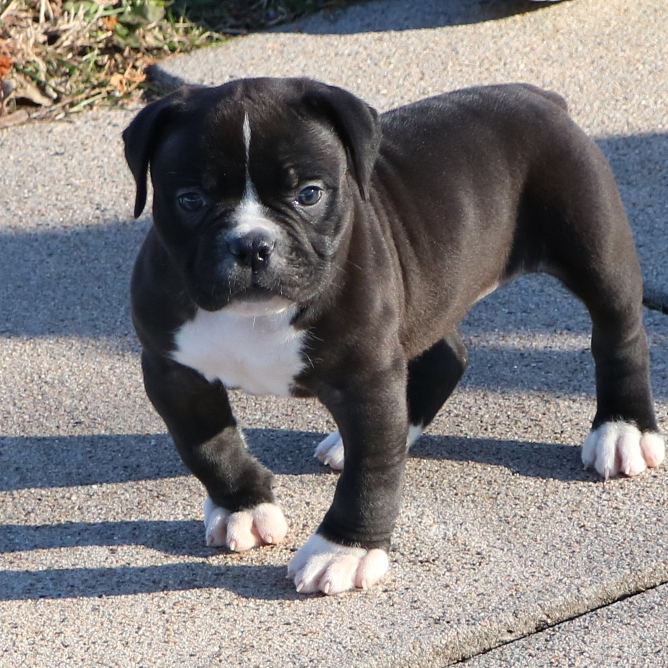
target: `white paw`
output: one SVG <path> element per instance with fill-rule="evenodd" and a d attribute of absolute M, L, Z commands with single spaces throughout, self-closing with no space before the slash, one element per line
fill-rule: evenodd
<path fill-rule="evenodd" d="M 409 425 L 409 428 L 407 440 L 407 448 L 411 448 L 416 441 L 418 440 L 422 433 L 424 428 L 422 425 Z"/>
<path fill-rule="evenodd" d="M 215 505 L 211 499 L 207 498 L 204 504 L 205 541 L 208 546 L 227 546 L 230 550 L 239 552 L 248 550 L 264 544 L 276 544 L 281 542 L 287 534 L 287 523 L 280 508 L 273 503 L 263 503 L 251 509 L 232 513 L 226 509 Z"/>
<path fill-rule="evenodd" d="M 314 454 L 323 464 L 328 465 L 335 470 L 342 470 L 344 463 L 344 451 L 343 442 L 338 431 L 335 431 L 321 441 L 317 447 Z"/>
<path fill-rule="evenodd" d="M 389 569 L 389 561 L 387 553 L 381 549 L 370 549 L 344 546 L 332 542 L 317 534 L 313 534 L 288 564 L 288 577 L 293 578 L 298 593 L 313 593 L 319 591 L 329 595 L 338 594 L 356 588 L 366 589 L 377 583 Z"/>
<path fill-rule="evenodd" d="M 650 468 L 658 467 L 665 458 L 665 443 L 663 438 L 660 434 L 653 432 L 642 433 L 633 425 L 623 422 L 607 422 L 591 432 L 585 440 L 582 451 L 582 460 L 586 468 L 594 468 L 605 480 L 620 473 L 629 476 L 635 476 Z"/>
<path fill-rule="evenodd" d="M 323 464 L 328 465 L 334 470 L 341 471 L 344 466 L 344 448 L 342 439 L 339 432 L 335 431 L 320 442 L 316 449 L 314 454 Z M 423 429 L 422 425 L 410 425 L 407 440 L 407 448 L 409 448 L 415 443 L 422 433 Z"/>

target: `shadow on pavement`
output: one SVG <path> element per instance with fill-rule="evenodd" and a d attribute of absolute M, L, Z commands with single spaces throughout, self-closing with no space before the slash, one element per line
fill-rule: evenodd
<path fill-rule="evenodd" d="M 526 0 L 426 0 L 408 2 L 386 1 L 370 7 L 366 2 L 348 7 L 345 12 L 327 11 L 314 17 L 309 17 L 299 20 L 292 24 L 275 29 L 271 32 L 292 32 L 297 31 L 309 34 L 350 34 L 374 32 L 413 30 L 479 23 L 507 18 L 511 16 L 543 10 L 550 5 Z"/>
<path fill-rule="evenodd" d="M 3 250 L 3 261 L 0 267 L 0 337 L 76 336 L 85 337 L 134 338 L 130 319 L 129 292 L 130 278 L 134 260 L 148 228 L 148 222 L 144 221 L 90 226 L 67 231 L 54 230 L 19 232 L 0 232 L 0 246 Z"/>
<path fill-rule="evenodd" d="M 0 479 L 0 491 L 84 486 L 89 485 L 180 477 L 188 474 L 168 436 L 162 434 L 154 435 L 132 434 L 128 435 L 95 435 L 39 437 L 0 437 L 0 470 L 4 471 Z"/>
<path fill-rule="evenodd" d="M 286 579 L 286 566 L 236 564 L 232 566 L 214 565 L 201 561 L 147 566 L 134 566 L 50 569 L 46 570 L 0 571 L 0 601 L 47 599 L 80 598 L 132 595 L 170 591 L 182 591 L 207 588 L 229 590 L 241 597 L 264 600 L 308 600 L 296 593 L 293 583 Z"/>
<path fill-rule="evenodd" d="M 0 491 L 70 487 L 183 477 L 190 474 L 179 457 L 170 437 L 166 434 L 138 434 L 116 435 L 93 434 L 78 436 L 27 437 L 0 437 Z M 276 474 L 293 475 L 311 474 L 330 470 L 321 466 L 313 456 L 314 448 L 324 435 L 311 432 L 299 432 L 281 429 L 244 429 L 251 452 Z"/>
<path fill-rule="evenodd" d="M 633 185 L 643 187 L 668 189 L 668 174 L 665 157 L 668 150 L 668 133 L 649 133 L 628 136 L 620 135 L 597 138 L 597 142 L 611 164 L 617 181 L 620 186 Z M 666 200 L 665 191 L 662 199 Z"/>
<path fill-rule="evenodd" d="M 0 466 L 3 470 L 0 491 L 62 487 L 76 487 L 190 476 L 167 435 L 159 434 L 152 436 L 127 435 L 117 436 L 95 435 L 63 437 L 0 437 Z M 423 436 L 411 450 L 411 456 L 485 463 L 508 467 L 524 476 L 568 480 L 586 480 L 579 469 L 571 465 L 577 458 L 577 450 L 570 446 L 548 443 L 536 443 L 512 440 L 454 438 L 445 436 Z M 330 476 L 331 470 L 318 462 L 313 456 L 314 448 L 324 435 L 313 432 L 302 432 L 279 429 L 246 429 L 250 451 L 276 474 L 292 476 L 321 474 Z"/>
<path fill-rule="evenodd" d="M 106 546 L 113 553 L 124 546 L 141 546 L 167 554 L 194 559 L 185 563 L 138 566 L 51 568 L 41 570 L 0 570 L 0 601 L 117 596 L 208 588 L 229 590 L 241 597 L 264 600 L 303 600 L 285 577 L 285 566 L 256 565 L 243 563 L 214 564 L 206 561 L 221 551 L 203 546 L 201 522 L 190 520 L 169 521 L 136 520 L 103 522 L 70 522 L 51 525 L 0 525 L 0 554 L 16 555 L 33 551 L 79 547 Z M 577 448 L 562 445 L 426 436 L 421 438 L 412 450 L 412 457 L 476 462 L 508 467 L 520 475 L 571 481 L 587 482 L 596 479 L 582 469 Z M 51 484 L 88 484 L 93 480 L 104 482 L 126 480 L 127 471 L 119 467 L 100 478 L 94 478 L 89 471 L 79 469 L 80 479 L 50 480 Z M 163 470 L 145 470 L 143 474 L 165 476 L 175 472 L 169 456 Z M 283 432 L 279 438 L 286 438 L 291 433 Z"/>
<path fill-rule="evenodd" d="M 423 435 L 410 450 L 410 457 L 415 458 L 478 463 L 503 467 L 525 477 L 575 482 L 599 481 L 599 477 L 584 470 L 580 456 L 580 448 L 569 445 L 509 440 L 481 439 L 454 437 L 434 435 Z"/>
<path fill-rule="evenodd" d="M 304 600 L 285 577 L 285 566 L 210 563 L 209 559 L 222 552 L 202 545 L 202 522 L 193 520 L 129 520 L 125 521 L 70 522 L 48 525 L 0 524 L 0 554 L 8 555 L 13 568 L 0 571 L 0 601 L 101 597 L 199 589 L 225 589 L 245 598 L 264 600 Z M 19 439 L 3 439 L 3 460 L 10 449 L 15 455 L 12 459 L 1 463 L 13 471 L 13 482 L 4 489 L 19 489 L 25 487 L 72 486 L 168 477 L 186 474 L 167 438 L 162 435 L 138 437 L 130 435 L 121 437 L 92 436 L 51 439 L 36 439 L 40 458 L 51 452 L 50 460 L 35 461 L 33 452 Z M 582 469 L 577 448 L 557 444 L 434 436 L 423 436 L 411 451 L 411 457 L 491 464 L 508 468 L 519 475 L 585 483 L 596 479 Z M 95 546 L 108 547 L 112 555 L 125 546 L 139 546 L 177 557 L 188 558 L 188 562 L 143 566 L 47 568 L 41 570 L 16 569 L 21 554 L 44 550 Z M 329 471 L 312 460 L 312 444 L 321 434 L 273 430 L 250 430 L 251 449 L 258 455 L 271 451 L 273 460 L 285 461 L 286 440 L 300 444 L 287 460 L 298 465 L 284 464 L 280 472 L 293 475 Z M 144 447 L 154 440 L 152 457 L 146 457 Z M 81 458 L 80 451 L 85 442 L 88 456 Z M 95 454 L 103 456 L 103 467 Z"/>
<path fill-rule="evenodd" d="M 39 550 L 77 547 L 106 546 L 114 547 L 118 546 L 139 545 L 169 554 L 207 558 L 214 551 L 203 544 L 203 524 L 198 521 L 169 521 L 137 520 L 135 521 L 69 522 L 57 524 L 37 525 L 24 525 L 12 524 L 0 525 L 0 554 L 24 552 Z"/>

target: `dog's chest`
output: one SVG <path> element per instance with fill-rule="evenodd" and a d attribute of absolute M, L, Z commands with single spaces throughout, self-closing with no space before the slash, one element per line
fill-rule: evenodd
<path fill-rule="evenodd" d="M 290 325 L 292 315 L 290 311 L 256 317 L 242 316 L 224 311 L 210 312 L 199 309 L 193 320 L 186 322 L 175 334 L 176 350 L 171 354 L 174 360 L 199 372 L 210 382 L 220 380 L 228 388 L 238 387 L 253 394 L 270 394 L 289 397 L 294 380 L 304 365 L 301 353 L 305 332 L 297 330 Z"/>

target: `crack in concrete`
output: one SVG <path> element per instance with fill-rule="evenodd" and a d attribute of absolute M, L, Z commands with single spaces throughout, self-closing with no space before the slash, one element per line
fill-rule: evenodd
<path fill-rule="evenodd" d="M 464 665 L 471 660 L 488 654 L 496 650 L 516 643 L 542 633 L 548 630 L 558 628 L 566 624 L 596 612 L 610 607 L 622 602 L 652 591 L 664 586 L 668 585 L 668 578 L 655 584 L 630 592 L 620 595 L 613 600 L 561 619 L 552 623 L 538 622 L 534 630 L 517 636 L 508 640 L 500 641 L 496 645 L 443 665 L 448 666 Z"/>

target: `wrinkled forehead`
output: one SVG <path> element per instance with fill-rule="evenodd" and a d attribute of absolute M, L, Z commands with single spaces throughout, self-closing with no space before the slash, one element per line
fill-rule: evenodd
<path fill-rule="evenodd" d="M 231 101 L 223 100 L 207 120 L 205 130 L 207 156 L 215 165 L 230 159 L 242 164 L 251 172 L 261 173 L 272 166 L 297 167 L 306 163 L 326 169 L 336 168 L 345 157 L 345 152 L 334 130 L 328 123 L 309 114 L 293 100 L 273 97 L 268 93 L 265 98 L 254 97 Z"/>
<path fill-rule="evenodd" d="M 159 144 L 153 161 L 161 167 L 155 172 L 171 174 L 170 180 L 197 179 L 206 187 L 225 186 L 225 191 L 243 191 L 245 178 L 249 175 L 260 184 L 272 182 L 286 186 L 286 181 L 296 182 L 308 178 L 339 178 L 345 169 L 346 155 L 334 129 L 325 121 L 308 114 L 295 99 L 270 90 L 263 94 L 229 95 L 219 94 L 217 99 L 209 98 L 196 101 L 170 122 Z"/>

